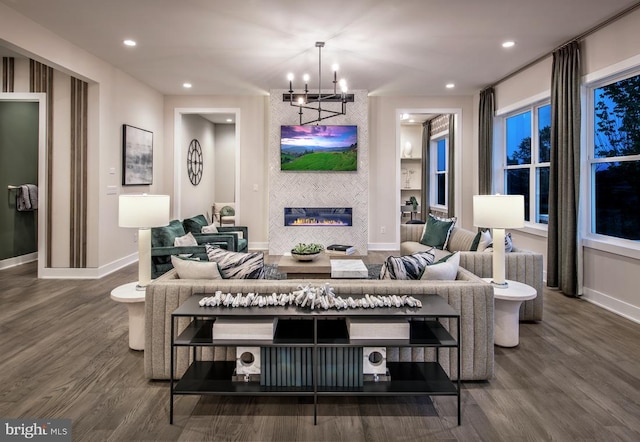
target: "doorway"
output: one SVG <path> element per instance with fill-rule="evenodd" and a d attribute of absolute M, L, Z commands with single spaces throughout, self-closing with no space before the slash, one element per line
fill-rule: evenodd
<path fill-rule="evenodd" d="M 456 108 L 407 108 L 396 110 L 396 190 L 396 207 L 400 209 L 398 213 L 399 219 L 397 226 L 397 238 L 400 238 L 400 224 L 413 219 L 419 219 L 424 197 L 424 186 L 422 149 L 423 139 L 423 123 L 442 115 L 454 115 L 453 137 L 454 141 L 452 170 L 454 171 L 454 213 L 459 215 L 461 208 L 460 187 L 460 161 L 455 159 L 460 158 L 461 144 L 462 109 Z M 425 208 L 426 213 L 441 209 L 432 204 Z M 417 203 L 418 208 L 414 208 L 415 204 L 407 204 L 407 202 Z M 432 170 L 426 173 L 431 174 Z"/>
<path fill-rule="evenodd" d="M 229 203 L 235 203 L 236 220 L 239 216 L 239 149 L 240 143 L 239 136 L 240 110 L 233 108 L 176 108 L 174 116 L 174 189 L 173 208 L 174 218 L 180 219 L 197 215 L 201 213 L 213 218 L 212 205 L 220 198 Z M 190 172 L 198 158 L 201 162 L 202 172 L 200 179 L 194 179 Z M 202 156 L 189 155 L 190 146 L 197 145 Z"/>

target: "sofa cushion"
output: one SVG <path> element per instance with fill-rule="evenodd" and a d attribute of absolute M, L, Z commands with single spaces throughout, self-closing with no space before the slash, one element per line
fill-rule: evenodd
<path fill-rule="evenodd" d="M 206 226 L 209 224 L 204 216 L 205 215 L 198 215 L 194 217 L 183 219 L 183 224 L 185 232 L 189 232 L 194 234 L 198 234 L 202 232 L 202 227 Z"/>
<path fill-rule="evenodd" d="M 193 260 L 185 260 L 171 255 L 171 263 L 176 270 L 177 274 L 180 279 L 223 279 L 220 273 L 216 262 Z"/>
<path fill-rule="evenodd" d="M 429 252 L 419 252 L 417 253 L 398 257 L 390 256 L 386 259 L 382 266 L 379 279 L 410 279 L 414 280 L 419 279 L 425 267 L 434 262 L 434 255 Z"/>
<path fill-rule="evenodd" d="M 208 244 L 205 244 L 209 261 L 217 263 L 221 274 L 226 279 L 264 279 L 264 254 L 260 252 L 245 253 L 228 251 Z"/>
<path fill-rule="evenodd" d="M 450 234 L 449 239 L 447 243 L 445 248 L 451 252 L 464 251 L 472 251 L 473 245 L 477 235 L 471 231 L 461 228 L 457 227 L 453 227 Z"/>
<path fill-rule="evenodd" d="M 171 220 L 168 226 L 152 228 L 152 236 L 151 234 L 152 247 L 170 247 L 174 246 L 174 241 L 176 237 L 184 236 L 186 233 L 181 222 L 177 220 Z"/>
<path fill-rule="evenodd" d="M 425 267 L 420 278 L 422 280 L 455 280 L 458 272 L 460 257 L 460 252 L 456 252 L 445 257 L 433 264 Z"/>
<path fill-rule="evenodd" d="M 424 245 L 432 246 L 438 249 L 443 249 L 447 248 L 447 243 L 452 230 L 456 222 L 456 218 L 440 218 L 430 214 L 425 225 L 422 237 L 419 242 Z"/>

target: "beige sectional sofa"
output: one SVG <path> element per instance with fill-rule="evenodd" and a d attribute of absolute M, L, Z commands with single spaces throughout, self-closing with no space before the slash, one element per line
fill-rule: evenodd
<path fill-rule="evenodd" d="M 494 374 L 494 303 L 492 287 L 470 272 L 461 267 L 455 281 L 377 280 L 329 280 L 337 295 L 360 297 L 366 294 L 439 294 L 461 313 L 461 380 L 489 380 Z M 320 284 L 324 282 L 319 280 L 250 280 L 246 279 L 224 280 L 178 280 L 175 268 L 159 278 L 147 287 L 145 310 L 145 345 L 144 360 L 145 376 L 150 379 L 168 379 L 170 374 L 170 315 L 181 303 L 194 294 L 211 294 L 218 290 L 225 292 L 283 293 L 295 290 L 302 284 Z M 391 361 L 423 361 L 434 360 L 433 349 L 415 348 L 388 348 L 387 358 Z M 201 350 L 199 357 L 205 360 L 235 360 L 235 347 L 208 347 Z M 454 349 L 441 349 L 439 355 L 441 364 L 450 376 L 457 378 L 457 355 Z M 188 348 L 182 347 L 177 350 L 176 376 L 180 376 L 188 366 Z M 178 329 L 186 327 L 186 321 L 179 320 Z M 450 329 L 455 338 L 455 322 Z"/>
<path fill-rule="evenodd" d="M 538 296 L 532 300 L 523 302 L 520 311 L 520 320 L 539 321 L 543 318 L 543 255 L 518 248 L 514 246 L 513 251 L 506 254 L 505 271 L 506 278 L 527 284 L 535 288 Z M 456 226 L 451 233 L 445 251 L 436 251 L 436 260 L 442 255 L 454 252 L 460 252 L 460 265 L 481 278 L 488 278 L 492 276 L 492 252 L 478 252 L 470 251 L 476 233 Z M 424 224 L 401 224 L 401 254 L 406 255 L 421 251 L 429 250 L 432 248 L 419 243 L 424 229 Z"/>

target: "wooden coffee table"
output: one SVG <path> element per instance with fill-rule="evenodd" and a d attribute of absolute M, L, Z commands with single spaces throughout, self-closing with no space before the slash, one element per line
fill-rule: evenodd
<path fill-rule="evenodd" d="M 321 254 L 313 261 L 298 261 L 290 255 L 285 255 L 281 257 L 278 263 L 278 271 L 287 273 L 287 279 L 293 279 L 305 278 L 310 279 L 331 279 L 331 267 L 329 255 Z"/>
<path fill-rule="evenodd" d="M 277 268 L 279 272 L 283 272 L 287 274 L 287 279 L 331 279 L 332 273 L 331 259 L 361 259 L 363 256 L 353 255 L 330 255 L 322 253 L 313 261 L 309 261 L 301 262 L 289 255 L 283 255 L 278 262 Z"/>

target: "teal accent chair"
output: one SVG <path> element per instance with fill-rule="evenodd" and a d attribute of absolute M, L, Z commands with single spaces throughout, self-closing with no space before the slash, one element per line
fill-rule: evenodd
<path fill-rule="evenodd" d="M 171 261 L 171 255 L 187 255 L 191 258 L 197 258 L 201 260 L 208 260 L 205 244 L 210 244 L 231 251 L 247 252 L 248 248 L 248 231 L 246 227 L 230 227 L 218 228 L 219 233 L 200 233 L 201 227 L 208 224 L 203 214 L 196 217 L 188 218 L 183 221 L 173 220 L 166 227 L 156 227 L 151 229 L 151 277 L 155 279 L 173 268 Z M 197 246 L 174 246 L 174 238 L 186 235 L 188 231 L 192 233 L 198 244 Z"/>

